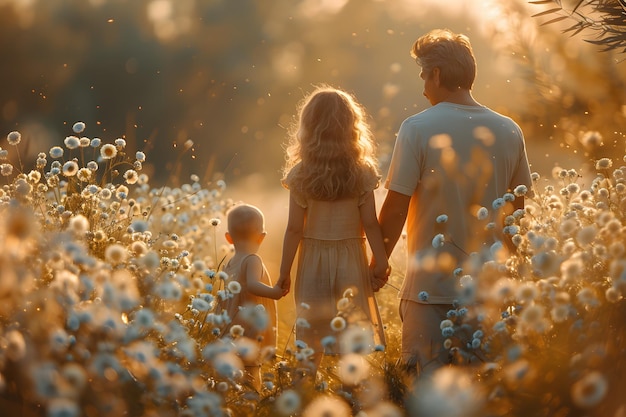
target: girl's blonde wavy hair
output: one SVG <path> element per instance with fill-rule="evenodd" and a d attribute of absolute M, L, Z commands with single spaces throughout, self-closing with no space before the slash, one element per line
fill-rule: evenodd
<path fill-rule="evenodd" d="M 372 186 L 376 187 L 380 178 L 375 153 L 375 144 L 367 122 L 365 110 L 353 96 L 343 91 L 326 85 L 318 87 L 300 103 L 298 123 L 291 128 L 289 143 L 286 149 L 286 163 L 283 170 L 283 186 L 306 198 L 329 201 L 349 197 L 357 196 Z"/>

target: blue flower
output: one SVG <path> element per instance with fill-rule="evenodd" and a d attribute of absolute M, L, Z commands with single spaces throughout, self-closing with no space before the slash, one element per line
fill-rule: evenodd
<path fill-rule="evenodd" d="M 78 134 L 83 132 L 84 131 L 86 126 L 84 122 L 75 122 L 72 128 L 73 132 Z"/>
<path fill-rule="evenodd" d="M 497 209 L 496 210 L 504 206 L 505 200 L 502 198 L 498 198 L 494 200 L 492 204 L 493 209 Z"/>
<path fill-rule="evenodd" d="M 454 328 L 452 327 L 445 327 L 440 331 L 442 332 L 442 336 L 447 338 L 448 337 L 452 337 L 454 334 Z"/>
<path fill-rule="evenodd" d="M 443 246 L 445 241 L 445 239 L 444 235 L 440 233 L 435 236 L 432 241 L 432 246 L 435 248 L 439 248 Z"/>

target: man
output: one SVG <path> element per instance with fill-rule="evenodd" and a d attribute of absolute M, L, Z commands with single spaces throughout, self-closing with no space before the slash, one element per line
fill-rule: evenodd
<path fill-rule="evenodd" d="M 413 45 L 411 53 L 420 67 L 424 86 L 423 92 L 433 107 L 405 119 L 399 130 L 385 184 L 388 192 L 380 213 L 380 220 L 387 252 L 391 253 L 407 221 L 407 271 L 399 294 L 402 325 L 402 359 L 405 365 L 420 372 L 430 372 L 449 362 L 443 343 L 440 324 L 458 296 L 458 279 L 453 272 L 470 254 L 488 248 L 497 240 L 507 242 L 501 231 L 504 214 L 523 207 L 523 195 L 511 200 L 512 194 L 507 195 L 509 203 L 500 208 L 505 193 L 510 193 L 517 185 L 525 185 L 530 191 L 531 179 L 522 131 L 514 121 L 479 104 L 470 93 L 476 75 L 476 65 L 469 39 L 464 35 L 445 30 L 434 30 L 419 38 Z M 485 227 L 495 221 L 496 228 Z"/>

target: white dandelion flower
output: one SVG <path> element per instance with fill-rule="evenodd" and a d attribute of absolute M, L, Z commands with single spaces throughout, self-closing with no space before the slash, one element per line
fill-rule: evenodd
<path fill-rule="evenodd" d="M 126 140 L 122 138 L 117 138 L 114 143 L 117 147 L 124 148 L 126 145 Z"/>
<path fill-rule="evenodd" d="M 127 186 L 123 185 L 119 185 L 116 189 L 116 197 L 121 200 L 125 199 L 128 195 L 129 191 L 129 189 Z"/>
<path fill-rule="evenodd" d="M 241 371 L 244 366 L 242 360 L 233 352 L 224 352 L 216 355 L 213 361 L 213 368 L 221 375 L 228 378 L 235 378 Z"/>
<path fill-rule="evenodd" d="M 414 394 L 408 399 L 410 408 L 415 411 L 411 414 L 423 416 L 454 417 L 480 415 L 485 398 L 481 390 L 473 381 L 468 373 L 454 367 L 443 367 L 433 374 L 431 378 L 420 380 L 413 390 Z"/>
<path fill-rule="evenodd" d="M 505 193 L 503 196 L 503 200 L 506 202 L 511 202 L 515 200 L 515 195 L 511 193 Z"/>
<path fill-rule="evenodd" d="M 87 137 L 81 137 L 79 141 L 79 146 L 83 148 L 88 147 L 90 146 L 91 140 Z"/>
<path fill-rule="evenodd" d="M 433 238 L 432 243 L 433 248 L 439 248 L 443 246 L 445 242 L 445 237 L 442 233 L 438 234 Z"/>
<path fill-rule="evenodd" d="M 538 323 L 543 319 L 544 315 L 544 307 L 536 304 L 532 304 L 522 309 L 521 319 L 525 324 L 530 325 L 534 325 Z"/>
<path fill-rule="evenodd" d="M 446 328 L 453 327 L 454 325 L 454 323 L 449 319 L 444 319 L 446 320 L 442 320 L 440 324 L 440 329 L 442 330 Z"/>
<path fill-rule="evenodd" d="M 596 225 L 591 225 L 580 228 L 576 234 L 576 240 L 580 246 L 587 246 L 593 242 L 597 233 L 597 229 Z"/>
<path fill-rule="evenodd" d="M 91 138 L 90 146 L 93 148 L 97 148 L 101 146 L 101 142 L 102 142 L 100 138 L 93 138 L 92 140 Z"/>
<path fill-rule="evenodd" d="M 63 166 L 62 170 L 63 174 L 67 177 L 75 176 L 78 172 L 79 168 L 77 163 L 76 162 L 72 160 L 73 161 L 67 161 Z"/>
<path fill-rule="evenodd" d="M 339 361 L 339 377 L 344 384 L 351 386 L 355 386 L 359 384 L 364 380 L 369 377 L 370 367 L 368 362 L 362 355 L 355 353 L 350 353 L 341 357 Z"/>
<path fill-rule="evenodd" d="M 532 302 L 537 297 L 538 291 L 536 285 L 533 283 L 522 283 L 517 289 L 515 295 L 516 299 L 521 302 L 528 303 Z"/>
<path fill-rule="evenodd" d="M 227 284 L 227 288 L 231 293 L 235 294 L 239 294 L 240 293 L 242 288 L 241 285 L 238 281 L 231 281 Z"/>
<path fill-rule="evenodd" d="M 496 210 L 504 206 L 505 202 L 504 198 L 500 198 L 502 197 L 495 199 L 492 204 L 492 208 Z"/>
<path fill-rule="evenodd" d="M 114 265 L 120 264 L 125 262 L 127 258 L 128 253 L 125 247 L 119 244 L 113 244 L 108 246 L 105 250 L 105 260 L 110 263 Z"/>
<path fill-rule="evenodd" d="M 306 319 L 302 317 L 298 317 L 296 320 L 296 327 L 301 328 L 307 328 L 307 329 L 311 327 L 309 323 Z"/>
<path fill-rule="evenodd" d="M 113 195 L 111 190 L 107 188 L 103 188 L 100 192 L 99 194 L 100 198 L 104 200 L 108 200 L 111 199 L 112 195 Z"/>
<path fill-rule="evenodd" d="M 612 160 L 608 158 L 602 158 L 598 160 L 597 160 L 595 166 L 597 170 L 608 169 L 612 167 Z"/>
<path fill-rule="evenodd" d="M 322 338 L 320 342 L 322 347 L 326 349 L 329 349 L 336 344 L 337 341 L 335 337 L 330 335 Z"/>
<path fill-rule="evenodd" d="M 335 317 L 331 320 L 330 325 L 331 329 L 338 332 L 339 331 L 343 331 L 346 327 L 346 320 L 342 317 Z"/>
<path fill-rule="evenodd" d="M 345 354 L 352 353 L 367 354 L 372 352 L 374 347 L 374 337 L 371 328 L 362 327 L 355 325 L 351 325 L 344 330 L 339 337 L 340 351 Z"/>
<path fill-rule="evenodd" d="M 146 157 L 145 153 L 141 151 L 137 151 L 135 155 L 136 160 L 140 162 L 145 162 L 146 158 Z"/>
<path fill-rule="evenodd" d="M 80 145 L 80 141 L 78 137 L 74 136 L 69 136 L 64 139 L 64 143 L 66 147 L 67 148 L 71 150 L 74 149 L 78 148 Z"/>
<path fill-rule="evenodd" d="M 604 399 L 608 391 L 609 387 L 607 379 L 599 371 L 591 371 L 572 385 L 571 392 L 573 403 L 582 408 L 591 408 L 601 403 Z"/>
<path fill-rule="evenodd" d="M 123 176 L 127 184 L 135 184 L 138 180 L 138 173 L 134 170 L 130 169 L 125 172 Z"/>
<path fill-rule="evenodd" d="M 285 416 L 289 416 L 296 413 L 300 409 L 301 405 L 301 400 L 300 396 L 296 390 L 287 389 L 280 394 L 276 399 L 275 405 L 276 407 L 276 411 L 281 415 Z"/>
<path fill-rule="evenodd" d="M 306 407 L 303 411 L 302 417 L 346 417 L 352 415 L 351 409 L 346 401 L 334 395 L 322 394 L 323 395 L 316 396 Z"/>
<path fill-rule="evenodd" d="M 448 219 L 448 216 L 444 214 L 437 216 L 436 221 L 436 223 L 446 223 Z"/>
<path fill-rule="evenodd" d="M 191 308 L 201 312 L 207 311 L 211 309 L 211 304 L 202 298 L 194 297 L 191 303 Z"/>
<path fill-rule="evenodd" d="M 480 220 L 485 220 L 488 216 L 489 213 L 487 208 L 483 207 L 480 207 L 477 212 L 476 215 L 477 219 Z"/>
<path fill-rule="evenodd" d="M 71 218 L 68 224 L 70 230 L 74 232 L 75 234 L 80 235 L 84 234 L 89 230 L 90 224 L 88 219 L 84 215 L 79 214 Z"/>
<path fill-rule="evenodd" d="M 231 327 L 229 333 L 233 338 L 242 337 L 244 334 L 244 329 L 241 325 L 237 324 L 236 324 L 232 326 Z"/>
<path fill-rule="evenodd" d="M 11 164 L 7 163 L 2 163 L 4 164 L 0 164 L 0 175 L 5 176 L 9 176 L 11 175 L 13 171 L 13 167 Z"/>
<path fill-rule="evenodd" d="M 101 147 L 100 152 L 101 157 L 106 160 L 112 159 L 116 157 L 117 155 L 117 149 L 114 145 L 110 144 L 106 144 Z"/>
<path fill-rule="evenodd" d="M 84 122 L 79 122 L 81 121 L 74 123 L 72 129 L 74 133 L 78 134 L 82 133 L 85 129 L 86 126 Z"/>
<path fill-rule="evenodd" d="M 551 309 L 550 314 L 553 322 L 558 323 L 564 322 L 569 317 L 570 307 L 568 304 L 558 304 Z"/>
<path fill-rule="evenodd" d="M 570 194 L 575 194 L 579 192 L 580 190 L 580 186 L 576 183 L 572 183 L 567 186 L 567 189 Z"/>
<path fill-rule="evenodd" d="M 77 177 L 79 181 L 84 182 L 88 182 L 91 178 L 92 171 L 90 169 L 86 168 L 80 168 L 77 173 Z"/>
<path fill-rule="evenodd" d="M 11 131 L 7 136 L 7 142 L 11 145 L 16 145 L 20 143 L 21 139 L 21 133 L 17 131 Z"/>
<path fill-rule="evenodd" d="M 99 167 L 97 163 L 94 161 L 89 161 L 85 167 L 93 172 L 97 171 Z"/>
<path fill-rule="evenodd" d="M 518 185 L 518 186 L 514 188 L 513 193 L 515 196 L 520 197 L 524 196 L 527 194 L 528 190 L 527 186 L 522 184 L 523 185 Z"/>

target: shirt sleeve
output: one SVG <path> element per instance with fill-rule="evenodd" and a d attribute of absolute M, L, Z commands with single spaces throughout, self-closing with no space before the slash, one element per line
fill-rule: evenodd
<path fill-rule="evenodd" d="M 361 189 L 359 193 L 359 206 L 363 204 L 367 199 L 371 192 L 379 187 L 381 178 L 377 171 L 374 167 L 366 167 L 364 169 Z"/>
<path fill-rule="evenodd" d="M 301 166 L 298 164 L 291 169 L 284 180 L 282 182 L 283 187 L 289 190 L 294 199 L 297 204 L 303 208 L 307 208 L 307 201 L 305 196 L 301 193 L 297 191 L 293 185 L 294 179 L 298 173 Z"/>
<path fill-rule="evenodd" d="M 512 190 L 519 185 L 524 185 L 528 187 L 527 197 L 533 197 L 534 193 L 532 189 L 532 182 L 530 168 L 527 155 L 525 143 L 522 131 L 518 126 L 520 138 L 521 145 L 520 154 L 518 162 L 517 167 L 512 177 L 509 187 Z"/>
<path fill-rule="evenodd" d="M 385 188 L 408 196 L 412 196 L 421 178 L 421 160 L 418 146 L 419 134 L 415 125 L 405 120 L 400 127 L 395 144 L 387 177 L 385 183 Z"/>

